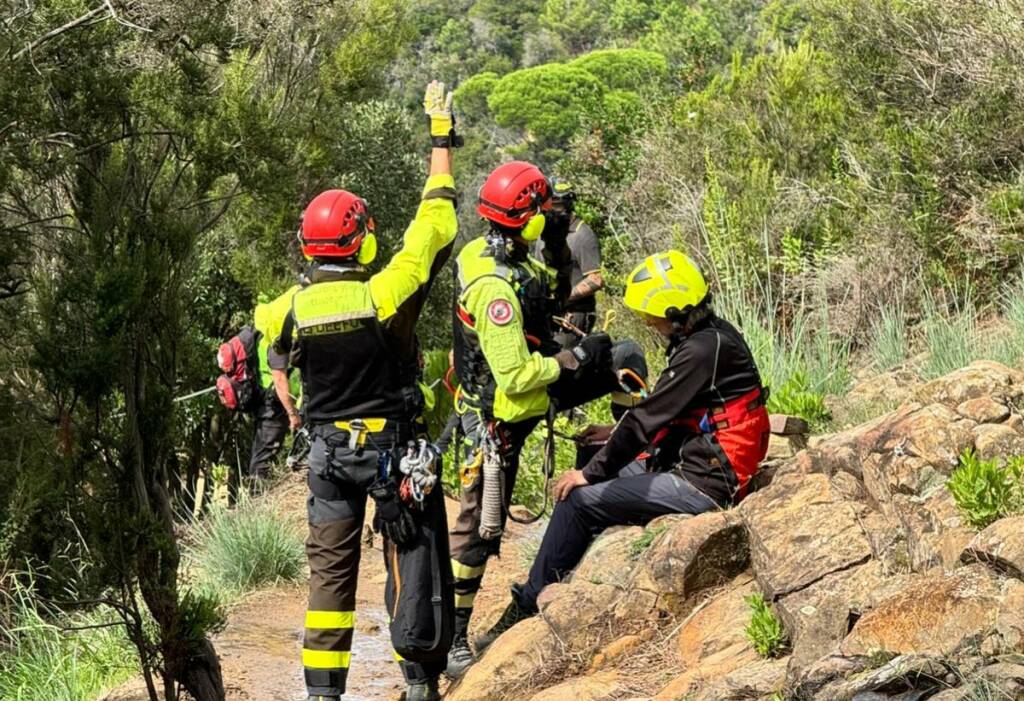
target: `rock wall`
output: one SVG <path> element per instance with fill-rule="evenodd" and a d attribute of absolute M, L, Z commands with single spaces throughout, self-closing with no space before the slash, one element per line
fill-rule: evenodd
<path fill-rule="evenodd" d="M 964 449 L 972 447 L 984 458 L 1024 454 L 1024 374 L 992 362 L 980 362 L 932 382 L 899 390 L 909 401 L 896 410 L 849 430 L 813 441 L 812 446 L 766 470 L 755 491 L 737 509 L 694 517 L 666 516 L 647 526 L 659 533 L 645 552 L 635 554 L 640 528 L 617 529 L 596 541 L 572 581 L 547 588 L 541 599 L 541 616 L 520 624 L 502 636 L 447 698 L 457 701 L 523 698 L 541 701 L 559 698 L 694 701 L 733 699 L 971 699 L 969 684 L 981 684 L 993 694 L 982 698 L 1024 698 L 1024 517 L 1007 518 L 978 533 L 963 522 L 945 484 Z M 788 655 L 765 661 L 754 652 L 744 632 L 752 614 L 744 598 L 761 592 L 783 624 L 789 639 Z"/>

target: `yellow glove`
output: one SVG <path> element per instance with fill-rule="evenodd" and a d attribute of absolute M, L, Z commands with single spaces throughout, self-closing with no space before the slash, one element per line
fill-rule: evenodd
<path fill-rule="evenodd" d="M 428 85 L 425 92 L 423 107 L 429 121 L 432 146 L 440 148 L 447 148 L 458 147 L 462 145 L 462 139 L 456 135 L 454 130 L 455 120 L 452 109 L 453 92 L 445 92 L 445 83 L 434 80 Z"/>

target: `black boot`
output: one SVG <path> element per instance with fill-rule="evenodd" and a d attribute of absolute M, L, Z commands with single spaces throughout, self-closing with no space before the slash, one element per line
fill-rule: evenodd
<path fill-rule="evenodd" d="M 522 595 L 522 587 L 516 584 L 511 587 L 512 600 L 506 608 L 501 617 L 493 627 L 474 641 L 479 654 L 488 648 L 498 637 L 518 623 L 537 614 L 538 610 L 535 605 L 524 603 Z"/>
<path fill-rule="evenodd" d="M 475 661 L 475 657 L 469 645 L 468 637 L 466 631 L 459 631 L 457 630 L 450 650 L 448 654 L 448 661 L 445 674 L 452 679 L 460 679 Z"/>
<path fill-rule="evenodd" d="M 405 699 L 407 701 L 440 701 L 441 696 L 438 690 L 438 682 L 436 678 L 423 683 L 418 683 L 410 684 L 407 689 Z"/>

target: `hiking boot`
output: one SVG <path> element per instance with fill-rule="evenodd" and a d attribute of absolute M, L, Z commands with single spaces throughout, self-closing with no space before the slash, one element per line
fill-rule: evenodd
<path fill-rule="evenodd" d="M 438 681 L 434 679 L 424 683 L 420 683 L 410 684 L 407 689 L 405 697 L 405 701 L 440 701 L 441 696 L 438 690 Z"/>
<path fill-rule="evenodd" d="M 463 634 L 455 637 L 448 655 L 448 661 L 445 674 L 452 679 L 460 679 L 475 661 L 475 657 L 470 647 L 466 636 Z"/>
<path fill-rule="evenodd" d="M 522 589 L 520 585 L 512 585 L 512 600 L 508 605 L 500 618 L 490 630 L 475 639 L 476 650 L 481 653 L 489 647 L 498 637 L 518 623 L 537 614 L 537 607 L 524 604 L 522 600 Z"/>

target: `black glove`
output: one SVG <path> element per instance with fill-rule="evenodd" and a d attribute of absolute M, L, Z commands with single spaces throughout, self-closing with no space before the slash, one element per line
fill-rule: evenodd
<path fill-rule="evenodd" d="M 407 508 L 401 503 L 396 484 L 391 479 L 381 479 L 370 486 L 368 492 L 375 502 L 374 530 L 398 546 L 406 545 L 412 542 L 415 535 L 413 517 Z"/>
<path fill-rule="evenodd" d="M 571 349 L 572 354 L 577 358 L 580 368 L 590 366 L 599 367 L 610 366 L 612 355 L 612 342 L 608 334 L 604 332 L 597 332 L 588 335 L 581 339 L 578 344 Z"/>

